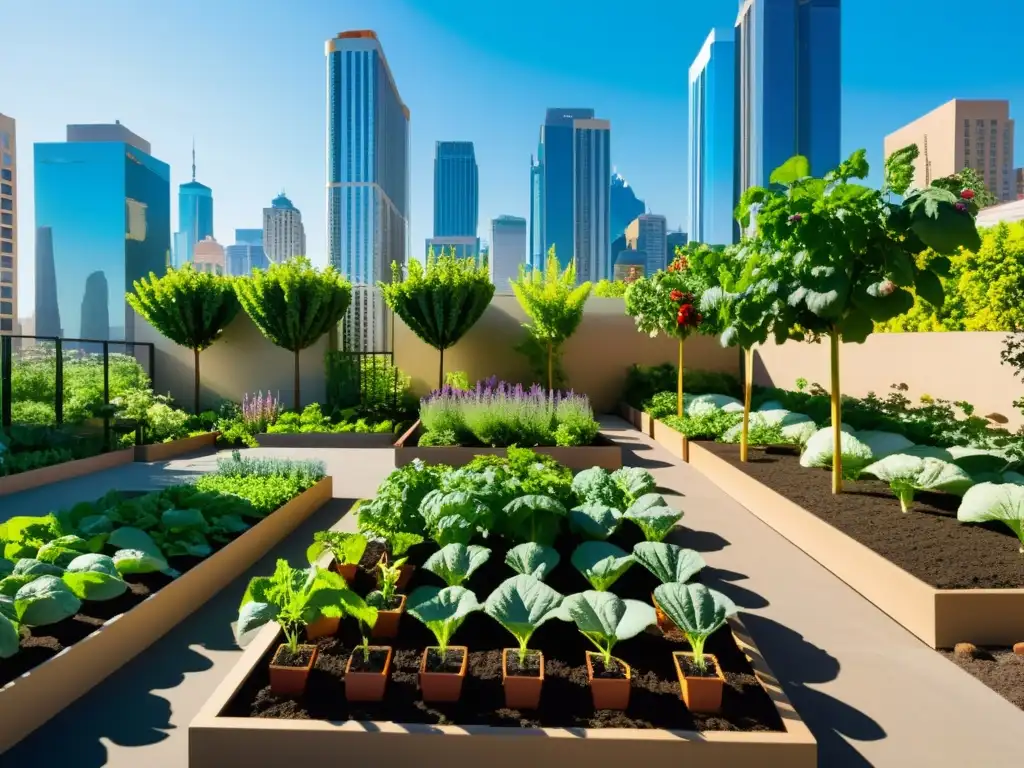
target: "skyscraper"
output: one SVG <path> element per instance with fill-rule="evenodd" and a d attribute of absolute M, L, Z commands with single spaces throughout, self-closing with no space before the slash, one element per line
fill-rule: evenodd
<path fill-rule="evenodd" d="M 212 189 L 196 181 L 195 148 L 193 144 L 192 157 L 192 177 L 190 182 L 179 185 L 179 227 L 174 236 L 174 247 L 173 262 L 176 267 L 192 260 L 196 243 L 214 235 L 214 214 Z"/>
<path fill-rule="evenodd" d="M 57 294 L 57 286 L 52 231 L 51 227 L 38 227 L 36 231 L 35 246 L 35 306 L 34 313 L 35 335 L 47 337 L 63 337 Z"/>
<path fill-rule="evenodd" d="M 242 276 L 251 274 L 253 269 L 266 269 L 269 265 L 269 261 L 266 257 L 263 247 L 263 229 L 235 229 L 235 243 L 225 247 L 225 266 L 228 274 L 232 276 Z"/>
<path fill-rule="evenodd" d="M 18 270 L 18 239 L 17 160 L 16 123 L 13 118 L 0 114 L 0 332 L 10 333 L 17 330 L 18 312 L 17 280 Z"/>
<path fill-rule="evenodd" d="M 464 141 L 437 141 L 435 147 L 434 174 L 434 237 L 476 237 L 478 233 L 479 187 L 478 168 L 475 158 L 473 142 Z"/>
<path fill-rule="evenodd" d="M 77 142 L 70 137 L 84 135 L 69 128 L 69 140 L 63 143 L 37 143 L 34 148 L 35 178 L 35 209 L 37 241 L 45 252 L 36 261 L 51 261 L 57 306 L 48 306 L 48 289 L 37 293 L 37 329 L 57 321 L 62 336 L 79 339 L 86 330 L 95 338 L 136 339 L 136 317 L 124 298 L 134 281 L 153 272 L 162 274 L 170 256 L 170 168 L 138 147 L 143 142 L 118 124 L 107 131 L 96 129 Z M 91 140 L 97 136 L 102 139 L 119 136 L 124 140 Z"/>
<path fill-rule="evenodd" d="M 326 43 L 327 77 L 327 205 L 329 261 L 353 283 L 352 304 L 345 322 L 344 342 L 347 349 L 377 351 L 391 348 L 388 315 L 376 283 L 390 278 L 392 262 L 404 266 L 408 252 L 409 187 L 409 111 L 400 96 L 377 35 L 369 30 L 343 32 Z"/>
<path fill-rule="evenodd" d="M 196 244 L 193 257 L 193 263 L 196 270 L 221 275 L 226 274 L 226 259 L 225 248 L 212 237 L 208 237 Z"/>
<path fill-rule="evenodd" d="M 841 18 L 840 0 L 743 0 L 735 27 L 738 99 L 737 104 L 737 196 L 751 186 L 766 186 L 772 171 L 797 153 L 808 158 L 813 175 L 820 176 L 834 168 L 840 160 L 841 86 L 840 80 Z"/>
<path fill-rule="evenodd" d="M 526 262 L 527 254 L 527 224 L 526 219 L 514 216 L 503 215 L 491 220 L 491 251 L 489 255 L 489 265 L 491 281 L 495 286 L 498 293 L 504 294 L 511 293 L 510 280 L 517 279 L 520 266 Z"/>
<path fill-rule="evenodd" d="M 733 30 L 714 28 L 709 35 L 689 70 L 688 199 L 690 236 L 696 241 L 715 244 L 728 244 L 736 241 L 739 232 L 733 214 L 738 197 L 736 190 L 736 50 Z"/>
<path fill-rule="evenodd" d="M 527 262 L 533 268 L 543 268 L 545 253 L 542 222 L 543 214 L 543 180 L 541 154 L 536 157 L 531 156 L 530 167 L 530 212 L 528 250 Z"/>
<path fill-rule="evenodd" d="M 644 274 L 650 275 L 661 269 L 665 268 L 667 264 L 667 225 L 665 216 L 651 214 L 644 214 L 636 218 L 626 229 L 626 238 L 629 248 L 642 252 L 646 255 Z"/>
<path fill-rule="evenodd" d="M 306 245 L 304 229 L 300 212 L 283 192 L 272 200 L 271 207 L 263 209 L 263 223 L 262 238 L 263 248 L 268 260 L 273 263 L 280 263 L 296 256 L 306 255 Z"/>
<path fill-rule="evenodd" d="M 546 254 L 549 248 L 554 246 L 560 262 L 564 267 L 573 259 L 575 234 L 574 219 L 575 190 L 574 159 L 575 136 L 574 123 L 575 119 L 594 119 L 594 109 L 566 109 L 555 108 L 546 110 L 545 123 L 541 126 L 536 173 L 539 177 L 539 192 L 534 199 L 539 213 L 534 235 L 539 239 L 539 267 L 543 267 Z"/>
<path fill-rule="evenodd" d="M 460 259 L 471 258 L 480 259 L 480 239 L 474 236 L 450 236 L 443 237 L 428 238 L 425 243 L 424 258 L 432 252 L 439 257 L 442 253 L 451 254 Z"/>
<path fill-rule="evenodd" d="M 572 254 L 576 261 L 577 277 L 580 282 L 610 279 L 612 275 L 612 258 L 610 252 L 610 124 L 608 120 L 592 119 L 576 119 L 573 124 L 574 132 L 574 199 L 573 214 L 575 229 Z"/>

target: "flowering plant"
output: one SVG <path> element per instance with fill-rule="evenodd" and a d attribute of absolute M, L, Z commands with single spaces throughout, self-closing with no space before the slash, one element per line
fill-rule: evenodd
<path fill-rule="evenodd" d="M 252 395 L 247 393 L 243 396 L 242 407 L 242 421 L 251 434 L 256 434 L 266 432 L 268 427 L 276 422 L 281 413 L 281 409 L 279 395 L 274 397 L 269 390 L 265 395 L 260 391 Z"/>
<path fill-rule="evenodd" d="M 625 293 L 626 312 L 635 320 L 638 329 L 653 338 L 661 334 L 684 340 L 701 325 L 704 319 L 699 309 L 700 282 L 690 269 L 688 256 L 679 248 L 674 259 L 665 270 L 660 270 L 650 277 L 640 277 L 631 282 Z"/>

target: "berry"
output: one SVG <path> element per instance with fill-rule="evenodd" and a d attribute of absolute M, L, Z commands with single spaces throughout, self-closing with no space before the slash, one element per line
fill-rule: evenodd
<path fill-rule="evenodd" d="M 975 198 L 975 192 L 969 188 L 964 188 L 960 194 L 961 198 L 968 200 Z"/>

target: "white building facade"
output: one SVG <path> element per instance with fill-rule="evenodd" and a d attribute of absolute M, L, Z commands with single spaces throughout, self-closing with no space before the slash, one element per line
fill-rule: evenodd
<path fill-rule="evenodd" d="M 272 201 L 271 207 L 263 209 L 263 245 L 266 256 L 271 263 L 281 263 L 293 257 L 306 255 L 306 245 L 304 229 L 300 212 L 283 193 Z"/>
<path fill-rule="evenodd" d="M 510 281 L 518 278 L 520 266 L 527 262 L 528 228 L 526 218 L 504 215 L 491 220 L 491 248 L 489 256 L 489 267 L 491 280 L 499 294 L 508 294 L 512 292 Z"/>

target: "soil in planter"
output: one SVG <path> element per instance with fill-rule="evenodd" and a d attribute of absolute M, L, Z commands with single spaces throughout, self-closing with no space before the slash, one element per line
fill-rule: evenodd
<path fill-rule="evenodd" d="M 432 648 L 427 651 L 425 671 L 429 673 L 446 673 L 457 674 L 461 672 L 464 655 L 461 651 L 448 650 L 442 655 L 439 649 Z"/>
<path fill-rule="evenodd" d="M 531 638 L 531 650 L 545 654 L 545 690 L 538 711 L 521 711 L 506 709 L 503 681 L 502 650 L 511 647 L 512 637 L 495 621 L 481 612 L 469 615 L 451 643 L 470 648 L 462 698 L 455 704 L 424 703 L 419 692 L 419 673 L 424 648 L 437 645 L 434 636 L 418 621 L 403 618 L 398 637 L 387 641 L 394 650 L 388 693 L 382 703 L 349 703 L 344 694 L 345 664 L 362 642 L 354 622 L 343 622 L 338 636 L 318 641 L 319 653 L 302 700 L 275 696 L 269 689 L 268 661 L 273 652 L 254 664 L 253 671 L 221 714 L 225 716 L 294 719 L 382 721 L 444 725 L 486 725 L 519 728 L 554 727 L 596 727 L 657 728 L 715 731 L 782 731 L 782 723 L 769 697 L 757 681 L 748 662 L 725 627 L 708 640 L 706 652 L 717 655 L 726 680 L 720 714 L 692 714 L 682 702 L 672 652 L 690 650 L 679 634 L 665 639 L 656 628 L 615 646 L 614 654 L 632 667 L 631 701 L 627 711 L 594 711 L 585 654 L 594 647 L 570 624 L 554 621 L 544 623 Z M 570 554 L 579 541 L 569 536 L 555 544 L 563 559 L 545 581 L 564 595 L 588 589 L 585 579 L 570 565 Z M 479 596 L 484 598 L 512 573 L 504 563 L 505 545 L 496 543 L 489 559 L 465 584 Z M 619 597 L 648 601 L 658 580 L 640 566 L 633 566 L 612 588 Z M 512 668 L 519 655 L 512 651 L 507 657 Z M 682 530 L 680 544 L 687 547 L 687 529 Z"/>
<path fill-rule="evenodd" d="M 301 646 L 294 652 L 290 650 L 287 646 L 284 646 L 274 660 L 274 665 L 282 667 L 287 667 L 304 668 L 309 664 L 310 658 L 313 652 L 311 648 L 305 648 Z"/>
<path fill-rule="evenodd" d="M 540 673 L 540 665 L 541 653 L 535 650 L 528 650 L 522 664 L 520 661 L 518 651 L 512 652 L 511 650 L 507 656 L 506 671 L 509 676 L 534 677 L 539 677 Z"/>
<path fill-rule="evenodd" d="M 386 662 L 388 653 L 385 648 L 371 648 L 367 657 L 360 648 L 353 652 L 350 672 L 380 673 L 383 669 Z"/>
<path fill-rule="evenodd" d="M 686 677 L 695 678 L 713 678 L 717 677 L 717 666 L 714 661 L 705 655 L 705 668 L 701 669 L 690 656 L 679 657 L 681 666 Z"/>
<path fill-rule="evenodd" d="M 1024 710 L 1024 656 L 1018 655 L 1008 648 L 982 649 L 977 657 L 958 656 L 951 651 L 939 651 L 948 659 L 1020 709 Z"/>
<path fill-rule="evenodd" d="M 596 679 L 621 679 L 625 677 L 626 670 L 616 659 L 612 658 L 609 664 L 606 665 L 604 660 L 600 655 L 591 657 L 591 665 L 593 669 L 593 677 Z"/>
<path fill-rule="evenodd" d="M 960 497 L 940 493 L 918 492 L 907 513 L 902 513 L 898 502 L 887 483 L 870 479 L 844 481 L 844 492 L 838 495 L 831 494 L 831 478 L 829 470 L 800 467 L 798 456 L 777 455 L 751 448 L 748 463 L 739 462 L 739 446 L 701 441 L 700 446 L 849 536 L 901 568 L 934 587 L 946 589 L 993 588 L 1024 588 L 1024 559 L 1019 552 L 1019 541 L 1009 528 L 999 523 L 963 524 L 955 519 Z"/>

